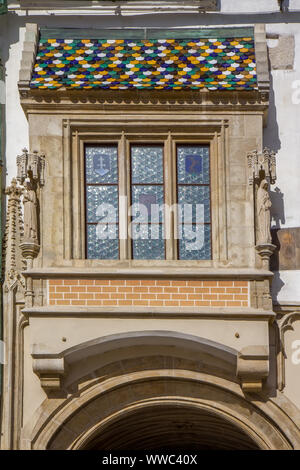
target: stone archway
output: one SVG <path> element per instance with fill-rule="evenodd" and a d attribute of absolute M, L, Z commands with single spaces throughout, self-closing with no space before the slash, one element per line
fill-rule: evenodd
<path fill-rule="evenodd" d="M 174 410 L 180 410 L 177 424 L 181 426 L 183 410 L 191 417 L 191 409 L 197 417 L 193 424 L 197 429 L 205 422 L 211 427 L 208 439 L 200 445 L 217 448 L 220 444 L 212 437 L 220 431 L 219 436 L 229 431 L 232 437 L 224 442 L 225 447 L 272 449 L 293 449 L 300 448 L 300 438 L 296 426 L 283 410 L 274 401 L 262 402 L 246 398 L 242 393 L 239 386 L 224 379 L 185 370 L 151 370 L 115 377 L 104 383 L 95 383 L 70 399 L 58 402 L 47 399 L 39 411 L 40 418 L 30 436 L 26 436 L 26 429 L 22 435 L 30 444 L 31 449 L 87 449 L 93 446 L 102 446 L 101 438 L 104 446 L 112 447 L 119 444 L 110 442 L 111 430 L 125 419 L 135 419 L 155 408 L 167 414 L 168 423 Z M 174 445 L 179 434 L 175 434 L 173 443 L 169 440 L 166 445 Z M 121 444 L 128 448 L 132 444 L 128 441 Z M 151 446 L 155 447 L 156 443 L 150 435 Z M 280 396 L 280 406 L 285 403 Z M 167 427 L 161 428 L 161 432 L 166 432 Z M 143 448 L 142 440 L 138 445 Z M 142 422 L 138 418 L 135 423 Z"/>
<path fill-rule="evenodd" d="M 211 412 L 206 409 L 176 400 L 169 400 L 164 404 L 158 404 L 152 403 L 118 417 L 95 431 L 86 444 L 79 447 L 85 450 L 139 450 L 158 451 L 171 450 L 178 451 L 182 449 L 191 451 L 210 450 L 259 450 L 260 448 L 253 438 L 227 418 L 220 414 Z"/>
<path fill-rule="evenodd" d="M 50 394 L 36 412 L 33 418 L 22 431 L 21 448 L 40 449 L 129 449 L 132 445 L 136 449 L 155 449 L 163 447 L 177 447 L 180 441 L 186 448 L 243 449 L 300 449 L 299 429 L 294 419 L 293 405 L 279 392 L 275 398 L 261 395 L 245 395 L 235 374 L 235 352 L 218 349 L 218 345 L 197 343 L 190 336 L 181 341 L 176 337 L 173 342 L 164 334 L 159 342 L 152 331 L 148 341 L 146 335 L 139 341 L 135 338 L 125 338 L 125 342 L 119 342 L 120 338 L 107 338 L 104 351 L 102 341 L 99 346 L 96 342 L 83 344 L 74 351 L 75 357 L 68 360 L 69 370 L 59 394 Z"/>

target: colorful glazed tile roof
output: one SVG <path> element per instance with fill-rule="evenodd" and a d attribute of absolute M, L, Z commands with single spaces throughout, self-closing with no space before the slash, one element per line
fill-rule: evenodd
<path fill-rule="evenodd" d="M 79 39 L 41 38 L 39 44 L 30 87 L 35 88 L 52 90 L 61 88 L 72 89 L 99 89 L 122 90 L 130 89 L 181 90 L 199 90 L 203 88 L 210 90 L 250 90 L 257 89 L 257 81 L 254 42 L 253 37 L 213 37 L 203 38 L 200 34 L 198 38 L 185 39 Z"/>

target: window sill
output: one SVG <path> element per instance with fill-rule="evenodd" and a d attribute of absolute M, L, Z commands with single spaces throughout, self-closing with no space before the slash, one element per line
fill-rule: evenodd
<path fill-rule="evenodd" d="M 168 262 L 168 266 L 138 267 L 126 263 L 111 265 L 101 265 L 97 268 L 86 265 L 85 267 L 60 266 L 48 268 L 35 268 L 27 270 L 22 273 L 25 277 L 29 277 L 37 279 L 64 278 L 82 278 L 99 279 L 152 279 L 190 279 L 232 279 L 237 278 L 238 280 L 245 279 L 249 280 L 267 278 L 273 278 L 273 273 L 269 270 L 250 268 L 232 268 L 204 267 L 199 264 L 187 267 L 181 266 L 176 261 L 172 267 Z"/>

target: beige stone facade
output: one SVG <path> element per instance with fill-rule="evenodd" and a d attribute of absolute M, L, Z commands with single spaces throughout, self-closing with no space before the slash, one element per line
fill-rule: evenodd
<path fill-rule="evenodd" d="M 217 93 L 143 94 L 95 92 L 46 92 L 29 90 L 28 83 L 37 31 L 37 25 L 28 25 L 20 77 L 20 99 L 29 124 L 30 148 L 45 160 L 44 184 L 37 183 L 39 230 L 39 244 L 22 243 L 22 224 L 20 220 L 20 192 L 14 188 L 7 192 L 13 208 L 8 213 L 7 242 L 18 255 L 7 260 L 4 290 L 4 332 L 9 360 L 4 370 L 4 384 L 1 449 L 157 449 L 164 435 L 166 446 L 238 449 L 300 449 L 300 402 L 296 389 L 300 384 L 296 376 L 289 396 L 283 392 L 287 373 L 290 378 L 294 371 L 284 368 L 283 349 L 284 322 L 278 326 L 270 294 L 271 273 L 269 265 L 273 244 L 257 245 L 257 223 L 255 204 L 257 186 L 253 182 L 247 158 L 253 151 L 263 152 L 263 127 L 267 117 L 269 81 L 265 29 L 261 24 L 255 30 L 259 85 L 259 91 Z M 120 240 L 120 261 L 84 259 L 83 147 L 85 143 L 110 142 L 119 145 L 120 194 L 125 194 L 127 182 L 126 150 L 132 142 L 159 142 L 165 147 L 166 160 L 173 161 L 176 142 L 208 143 L 211 157 L 212 260 L 178 261 L 172 235 L 166 249 L 166 261 L 132 261 L 129 240 Z M 170 216 L 169 222 L 171 235 L 175 225 Z M 168 174 L 171 185 L 174 176 Z"/>

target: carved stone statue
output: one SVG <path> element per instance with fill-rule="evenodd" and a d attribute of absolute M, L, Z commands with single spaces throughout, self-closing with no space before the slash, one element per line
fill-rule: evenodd
<path fill-rule="evenodd" d="M 270 226 L 271 220 L 270 213 L 270 209 L 272 205 L 269 194 L 268 187 L 268 183 L 266 179 L 263 179 L 260 184 L 257 193 L 257 211 L 258 233 L 258 244 L 271 244 L 271 235 Z"/>
<path fill-rule="evenodd" d="M 29 240 L 34 243 L 38 243 L 38 239 L 37 230 L 38 230 L 37 223 L 37 197 L 31 181 L 27 178 L 25 181 L 25 190 L 23 198 L 24 210 L 24 240 L 29 241 Z"/>

